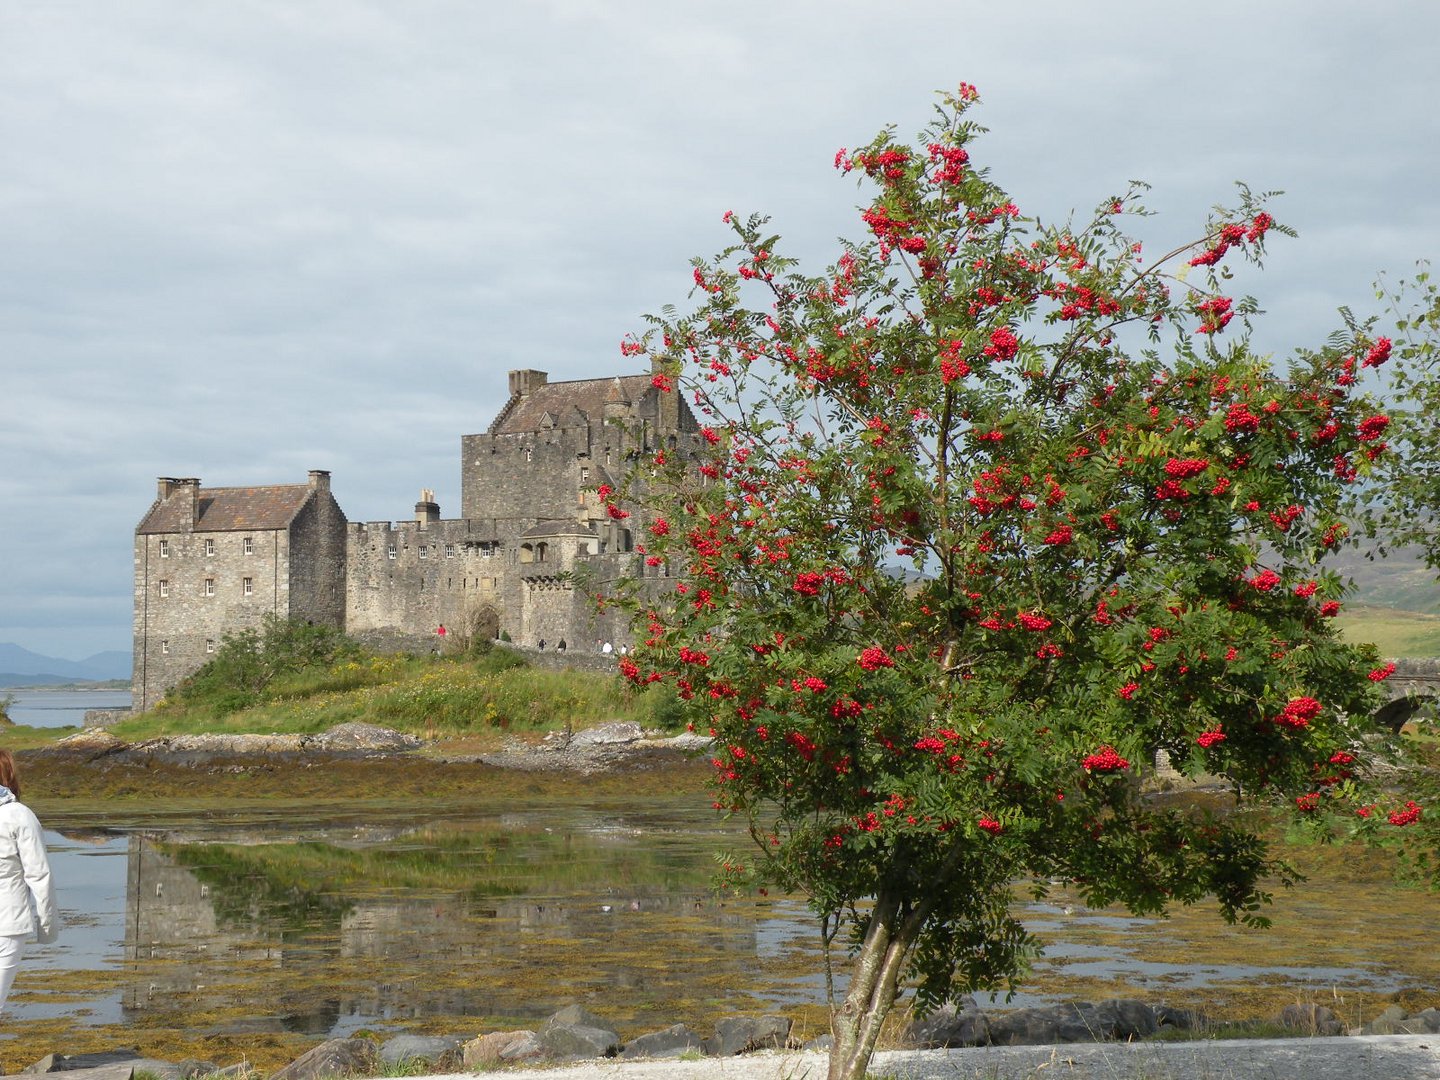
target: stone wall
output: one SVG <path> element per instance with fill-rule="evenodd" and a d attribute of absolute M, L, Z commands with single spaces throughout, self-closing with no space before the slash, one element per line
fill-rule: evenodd
<path fill-rule="evenodd" d="M 321 624 L 343 628 L 346 618 L 346 518 L 327 486 L 318 490 L 299 513 L 291 527 L 292 556 L 290 562 L 288 616 Z"/>
<path fill-rule="evenodd" d="M 503 614 L 507 605 L 506 586 L 519 557 L 515 549 L 502 543 L 493 521 L 461 519 L 457 520 L 351 523 L 347 528 L 345 597 L 347 632 L 354 634 L 391 629 L 433 634 L 441 624 L 463 631 L 473 623 L 481 608 L 493 608 Z"/>
<path fill-rule="evenodd" d="M 135 616 L 133 685 L 137 712 L 154 706 L 165 691 L 205 663 L 227 633 L 258 626 L 265 612 L 288 613 L 291 538 L 282 530 L 238 532 L 180 532 L 160 535 L 143 533 L 135 537 Z"/>
<path fill-rule="evenodd" d="M 543 432 L 500 435 L 477 434 L 462 437 L 462 517 L 494 519 L 508 536 L 517 536 L 540 519 L 576 520 L 586 505 L 582 489 L 615 479 L 603 468 L 604 449 L 592 447 L 590 427 L 577 427 Z M 620 464 L 619 449 L 611 449 L 610 454 Z"/>

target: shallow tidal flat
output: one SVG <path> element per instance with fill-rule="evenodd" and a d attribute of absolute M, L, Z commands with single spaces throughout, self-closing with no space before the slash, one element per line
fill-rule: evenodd
<path fill-rule="evenodd" d="M 597 778 L 506 773 L 481 767 L 387 762 L 345 762 L 322 771 L 280 761 L 218 769 L 177 790 L 163 770 L 114 770 L 84 786 L 79 775 L 35 766 L 37 805 L 50 833 L 67 927 L 59 943 L 31 949 L 0 1036 L 0 1063 L 11 1073 L 50 1051 L 79 1052 L 133 1045 L 155 1057 L 278 1066 L 324 1038 L 365 1031 L 464 1034 L 534 1024 L 573 1000 L 614 1021 L 626 1038 L 682 1021 L 707 1032 L 721 1013 L 784 1010 L 807 1038 L 823 1029 L 824 970 L 803 903 L 786 897 L 718 897 L 709 888 L 716 850 L 745 843 L 741 831 L 713 814 L 692 770 Z M 1384 856 L 1349 848 L 1294 846 L 1287 855 L 1311 880 L 1277 896 L 1268 932 L 1227 926 L 1207 907 L 1177 910 L 1169 919 L 1134 919 L 1119 911 L 1089 911 L 1063 890 L 1027 907 L 1027 922 L 1048 947 L 1013 1003 L 1126 996 L 1200 1010 L 1217 1019 L 1266 1019 L 1293 1001 L 1319 1001 L 1357 1025 L 1394 1000 L 1414 1009 L 1440 1001 L 1440 962 L 1425 940 L 1440 914 L 1440 896 L 1396 883 Z"/>

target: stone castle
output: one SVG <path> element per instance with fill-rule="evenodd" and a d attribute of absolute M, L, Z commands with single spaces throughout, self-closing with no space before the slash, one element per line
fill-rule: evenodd
<path fill-rule="evenodd" d="M 659 392 L 650 373 L 552 383 L 540 370 L 510 371 L 509 398 L 487 432 L 461 437 L 461 517 L 444 520 L 430 491 L 423 491 L 411 521 L 348 522 L 331 491 L 329 472 L 313 470 L 305 484 L 205 488 L 197 478 L 160 478 L 156 500 L 136 527 L 134 543 L 134 709 L 150 709 L 173 686 L 204 663 L 226 633 L 258 625 L 267 613 L 337 626 L 355 637 L 424 649 L 476 634 L 507 635 L 517 643 L 593 650 L 597 641 L 629 642 L 629 628 L 620 614 L 598 611 L 587 586 L 625 575 L 665 575 L 636 554 L 630 524 L 637 518 L 613 519 L 594 490 L 603 483 L 619 488 L 636 459 L 662 449 L 689 457 L 698 449 L 699 425 L 679 394 Z"/>

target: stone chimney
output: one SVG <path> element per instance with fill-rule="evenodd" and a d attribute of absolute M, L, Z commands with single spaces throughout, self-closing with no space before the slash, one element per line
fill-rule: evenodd
<path fill-rule="evenodd" d="M 330 491 L 330 479 L 331 473 L 327 470 L 310 470 L 308 475 L 309 477 L 309 486 L 319 491 Z"/>
<path fill-rule="evenodd" d="M 198 495 L 201 481 L 197 478 L 183 478 L 159 477 L 157 485 L 157 497 L 162 503 L 173 497 L 185 498 L 188 492 L 189 512 L 189 524 L 192 528 L 198 517 Z"/>
<path fill-rule="evenodd" d="M 415 519 L 422 530 L 428 525 L 437 523 L 440 518 L 440 508 L 435 499 L 434 491 L 430 489 L 421 489 L 420 500 L 415 505 Z"/>
<path fill-rule="evenodd" d="M 521 369 L 509 371 L 509 389 L 512 396 L 518 395 L 522 397 L 527 396 L 537 388 L 548 383 L 548 373 L 532 369 Z"/>

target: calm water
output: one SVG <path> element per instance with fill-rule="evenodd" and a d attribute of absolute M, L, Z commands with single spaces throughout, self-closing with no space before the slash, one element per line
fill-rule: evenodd
<path fill-rule="evenodd" d="M 58 690 L 22 690 L 0 691 L 0 697 L 7 692 L 12 700 L 7 713 L 16 724 L 34 727 L 50 727 L 81 726 L 85 711 L 95 709 L 129 709 L 132 702 L 130 690 Z"/>
<path fill-rule="evenodd" d="M 65 927 L 57 943 L 31 947 L 5 1016 L 6 1027 L 61 1016 L 89 1025 L 118 1023 L 191 1027 L 199 1016 L 217 1032 L 270 1030 L 337 1035 L 415 1018 L 449 1016 L 541 1019 L 569 1001 L 614 997 L 607 1014 L 618 1022 L 680 1019 L 770 1002 L 821 1000 L 810 960 L 792 977 L 789 958 L 809 951 L 811 938 L 803 906 L 793 901 L 727 902 L 709 892 L 714 851 L 728 841 L 709 808 L 530 806 L 423 821 L 355 820 L 340 824 L 263 816 L 244 821 L 204 819 L 176 828 L 47 831 Z"/>
<path fill-rule="evenodd" d="M 540 802 L 402 811 L 359 810 L 346 820 L 308 818 L 280 808 L 138 824 L 142 808 L 126 803 L 123 826 L 65 816 L 62 829 L 47 833 L 65 926 L 57 943 L 31 947 L 9 1003 L 0 1039 L 53 1019 L 220 1039 L 273 1031 L 325 1036 L 403 1029 L 419 1021 L 450 1032 L 538 1021 L 570 1001 L 582 1001 L 632 1033 L 682 1021 L 704 1028 L 719 1014 L 823 1004 L 822 966 L 804 905 L 786 898 L 723 899 L 709 891 L 715 850 L 744 840 L 704 806 L 675 800 L 619 803 Z M 1415 981 L 1364 962 L 1344 967 L 1299 953 L 1271 963 L 1160 962 L 1152 951 L 1168 923 L 1034 903 L 1027 922 L 1051 941 L 1033 984 L 1043 990 L 1047 972 L 1134 978 L 1170 988 L 1164 999 L 1185 1005 L 1190 989 L 1219 980 L 1360 988 L 1389 993 Z M 1121 935 L 1132 947 L 1096 940 L 1099 932 Z M 1046 999 L 1017 995 L 1016 1006 Z"/>

